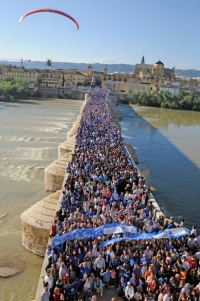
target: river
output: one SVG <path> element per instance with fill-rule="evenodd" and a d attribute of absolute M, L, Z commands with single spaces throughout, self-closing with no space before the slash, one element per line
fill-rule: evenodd
<path fill-rule="evenodd" d="M 20 255 L 24 258 L 26 265 L 24 272 L 16 276 L 6 279 L 0 279 L 0 301 L 14 300 L 29 301 L 34 299 L 42 264 L 43 259 L 25 250 L 21 243 L 21 227 L 20 214 L 38 201 L 48 195 L 44 190 L 44 169 L 58 157 L 58 145 L 67 139 L 66 135 L 79 113 L 82 101 L 74 100 L 48 99 L 44 100 L 29 100 L 12 103 L 0 103 L 0 175 L 1 190 L 0 197 L 0 229 L 0 260 L 8 259 L 16 255 Z"/>
<path fill-rule="evenodd" d="M 21 254 L 26 262 L 26 267 L 22 274 L 6 279 L 0 279 L 0 301 L 15 300 L 29 301 L 34 299 L 42 263 L 41 258 L 25 250 L 21 244 L 21 229 L 20 214 L 48 194 L 44 190 L 44 169 L 57 158 L 58 145 L 66 139 L 66 134 L 79 113 L 82 102 L 75 100 L 48 99 L 46 100 L 29 100 L 16 103 L 0 103 L 0 154 L 1 158 L 0 165 L 0 181 L 1 185 L 0 206 L 0 217 L 6 213 L 4 218 L 0 219 L 0 233 L 1 245 L 0 260 L 8 259 L 15 255 Z M 186 222 L 186 226 L 190 227 L 194 222 L 200 230 L 200 223 L 197 212 L 200 206 L 200 190 L 199 186 L 200 172 L 200 113 L 144 107 L 131 107 L 127 105 L 120 105 L 119 107 L 124 117 L 121 122 L 122 130 L 122 135 L 126 142 L 131 144 L 135 147 L 140 161 L 139 166 L 148 166 L 150 170 L 150 177 L 153 193 L 160 205 L 166 208 L 168 216 L 173 214 L 176 220 L 178 215 L 184 215 Z"/>
<path fill-rule="evenodd" d="M 147 107 L 120 105 L 119 107 L 124 117 L 121 122 L 122 130 L 122 135 L 125 141 L 135 147 L 139 160 L 139 166 L 145 166 L 149 167 L 150 173 L 150 180 L 154 196 L 160 206 L 165 208 L 167 216 L 174 216 L 175 221 L 180 222 L 177 216 L 184 216 L 185 220 L 185 226 L 190 228 L 194 223 L 200 231 L 200 221 L 198 213 L 200 209 L 200 186 L 199 186 L 200 172 L 200 112 L 185 111 L 181 111 Z"/>

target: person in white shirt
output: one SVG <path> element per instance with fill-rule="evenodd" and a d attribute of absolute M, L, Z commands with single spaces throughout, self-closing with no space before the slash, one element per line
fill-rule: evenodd
<path fill-rule="evenodd" d="M 136 197 L 136 194 L 134 193 L 130 193 L 129 196 L 130 200 L 135 201 Z"/>
<path fill-rule="evenodd" d="M 92 253 L 92 257 L 93 257 L 97 258 L 99 253 L 97 250 L 97 246 L 95 245 L 93 245 Z"/>
<path fill-rule="evenodd" d="M 192 231 L 191 229 L 190 235 L 192 235 L 196 236 L 197 234 L 197 230 L 195 225 L 193 225 L 192 227 Z"/>
<path fill-rule="evenodd" d="M 106 218 L 105 214 L 102 213 L 100 216 L 100 217 L 104 222 L 106 219 Z"/>
<path fill-rule="evenodd" d="M 153 221 L 153 225 L 154 229 L 159 229 L 160 225 L 160 222 L 159 224 L 158 219 L 156 219 Z"/>
<path fill-rule="evenodd" d="M 199 260 L 200 260 L 200 251 L 199 251 L 195 253 L 195 258 Z"/>
<path fill-rule="evenodd" d="M 179 219 L 181 219 L 181 221 L 179 225 L 180 228 L 183 228 L 184 226 L 184 220 L 183 216 L 178 216 Z"/>
<path fill-rule="evenodd" d="M 86 200 L 83 204 L 83 206 L 84 212 L 88 212 L 89 210 L 89 204 Z"/>
<path fill-rule="evenodd" d="M 148 233 L 151 233 L 153 230 L 154 229 L 152 224 L 150 223 L 152 222 L 148 222 L 147 224 L 146 222 L 145 229 Z"/>
<path fill-rule="evenodd" d="M 90 285 L 90 281 L 89 278 L 87 278 L 85 283 L 83 287 L 84 294 L 83 299 L 85 301 L 86 299 L 86 297 L 90 297 L 92 292 L 92 289 Z"/>
<path fill-rule="evenodd" d="M 100 276 L 100 271 L 103 269 L 104 270 L 106 266 L 105 263 L 105 259 L 103 258 L 101 253 L 99 253 L 98 257 L 95 259 L 94 268 L 95 266 L 96 276 Z"/>
<path fill-rule="evenodd" d="M 142 208 L 140 211 L 140 218 L 143 220 L 146 216 L 146 214 Z"/>
<path fill-rule="evenodd" d="M 116 202 L 118 200 L 119 196 L 116 189 L 115 191 L 114 189 L 114 194 L 113 192 L 112 196 Z"/>
<path fill-rule="evenodd" d="M 152 296 L 151 298 L 149 295 L 144 295 L 144 301 L 155 301 Z"/>
<path fill-rule="evenodd" d="M 144 253 L 147 257 L 150 261 L 151 260 L 153 256 L 153 251 L 149 248 L 151 247 L 147 246 L 145 251 L 144 252 Z"/>
<path fill-rule="evenodd" d="M 164 301 L 170 301 L 171 299 L 171 292 L 169 291 L 164 295 L 163 300 Z"/>
<path fill-rule="evenodd" d="M 195 288 L 196 289 L 197 289 L 199 293 L 200 291 L 200 281 Z"/>
<path fill-rule="evenodd" d="M 115 216 L 117 211 L 115 211 L 115 210 L 112 206 L 111 208 L 110 215 L 112 219 L 114 216 Z"/>
<path fill-rule="evenodd" d="M 134 291 L 134 287 L 130 285 L 132 284 L 129 282 L 128 282 L 126 287 L 125 290 L 125 298 L 129 301 L 134 299 L 134 293 L 135 295 Z"/>
<path fill-rule="evenodd" d="M 186 272 L 188 272 L 189 268 L 190 270 L 189 262 L 187 261 L 185 256 L 183 256 L 182 260 L 182 264 Z"/>
<path fill-rule="evenodd" d="M 190 284 L 188 283 L 186 283 L 184 287 L 181 289 L 180 293 L 185 293 L 187 297 L 190 293 Z M 164 301 L 166 301 L 165 299 Z"/>
<path fill-rule="evenodd" d="M 140 288 L 137 288 L 137 292 L 135 293 L 134 297 L 136 301 L 141 301 L 142 300 L 142 296 L 140 292 Z"/>
<path fill-rule="evenodd" d="M 53 278 L 50 274 L 50 270 L 47 270 L 46 274 L 44 278 L 44 281 L 47 282 L 48 282 L 48 290 L 50 290 L 53 286 Z"/>
<path fill-rule="evenodd" d="M 124 196 L 124 201 L 128 201 L 129 199 L 129 194 L 127 190 Z"/>
<path fill-rule="evenodd" d="M 194 249 L 195 245 L 195 242 L 193 237 L 189 237 L 187 244 L 189 248 L 190 249 Z"/>
<path fill-rule="evenodd" d="M 40 301 L 49 301 L 50 295 L 49 290 L 48 292 L 48 287 L 44 287 L 43 291 L 40 297 Z"/>
<path fill-rule="evenodd" d="M 147 215 L 143 221 L 143 223 L 146 227 L 147 224 L 147 222 L 148 224 L 150 220 L 149 219 Z"/>

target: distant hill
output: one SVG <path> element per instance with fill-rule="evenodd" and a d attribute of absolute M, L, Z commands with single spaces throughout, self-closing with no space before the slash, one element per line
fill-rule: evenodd
<path fill-rule="evenodd" d="M 134 71 L 134 65 L 128 64 L 106 64 L 94 63 L 96 64 L 91 64 L 93 68 L 93 70 L 98 71 L 100 71 L 106 68 L 108 69 L 108 73 L 120 72 L 131 73 Z M 65 69 L 69 68 L 74 69 L 85 70 L 87 69 L 89 64 L 85 63 L 81 63 L 63 62 L 53 62 L 53 68 L 51 69 Z M 194 69 L 190 69 L 186 70 L 176 69 L 175 71 L 176 75 L 182 76 L 193 77 L 200 77 L 200 71 Z M 30 68 L 45 69 L 45 62 L 37 61 L 34 61 L 30 62 L 24 62 L 24 67 L 26 68 Z M 0 61 L 0 64 L 9 64 L 19 66 L 22 64 L 20 62 Z"/>
<path fill-rule="evenodd" d="M 191 69 L 186 70 L 176 69 L 175 72 L 176 75 L 191 77 L 193 78 L 200 77 L 200 72 L 199 70 Z"/>
<path fill-rule="evenodd" d="M 134 68 L 134 65 L 122 64 L 104 64 L 94 63 L 96 64 L 92 64 L 93 70 L 96 71 L 100 71 L 106 68 L 108 69 L 108 73 L 121 72 L 125 72 L 129 73 L 133 72 Z M 53 62 L 53 68 L 51 69 L 65 69 L 69 68 L 74 69 L 85 70 L 87 69 L 89 64 L 87 63 L 81 63 L 61 62 Z M 37 61 L 27 62 L 23 61 L 25 62 L 23 64 L 25 68 L 30 68 L 45 69 L 45 62 Z M 19 66 L 21 66 L 21 62 L 17 62 L 13 61 L 12 62 L 8 61 L 0 61 L 0 64 L 9 64 Z"/>

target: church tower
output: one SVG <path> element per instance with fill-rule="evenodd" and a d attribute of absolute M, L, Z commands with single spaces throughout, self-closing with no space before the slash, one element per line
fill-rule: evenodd
<path fill-rule="evenodd" d="M 92 66 L 90 64 L 88 67 L 88 75 L 91 76 L 92 76 Z"/>
<path fill-rule="evenodd" d="M 141 64 L 145 64 L 145 60 L 144 55 L 142 57 Z"/>
<path fill-rule="evenodd" d="M 94 86 L 95 84 L 95 80 L 94 71 L 93 74 L 91 82 L 91 86 Z"/>

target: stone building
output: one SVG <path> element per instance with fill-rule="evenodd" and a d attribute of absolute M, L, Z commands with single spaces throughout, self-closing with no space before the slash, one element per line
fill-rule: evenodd
<path fill-rule="evenodd" d="M 0 81 L 7 77 L 12 77 L 16 79 L 22 79 L 26 80 L 29 84 L 30 89 L 31 88 L 35 88 L 34 87 L 37 81 L 37 79 L 40 75 L 40 71 L 42 70 L 36 69 L 29 69 L 21 68 L 17 66 L 7 65 L 0 65 Z"/>
<path fill-rule="evenodd" d="M 160 60 L 154 64 L 146 64 L 144 56 L 143 56 L 140 64 L 136 64 L 133 73 L 117 73 L 104 75 L 102 79 L 102 87 L 107 88 L 113 92 L 126 93 L 130 90 L 132 90 L 136 92 L 147 91 L 155 92 L 160 90 L 161 85 L 163 84 L 166 79 L 170 81 L 174 80 L 175 76 L 174 72 L 175 68 L 170 69 L 164 67 L 164 64 Z"/>
<path fill-rule="evenodd" d="M 135 67 L 133 74 L 140 78 L 143 77 L 148 76 L 148 78 L 154 78 L 159 77 L 167 79 L 174 79 L 175 75 L 174 73 L 175 69 L 176 68 L 170 68 L 172 69 L 166 68 L 165 69 L 163 62 L 159 61 L 153 64 L 145 64 L 145 60 L 144 56 L 143 56 L 140 64 L 136 64 Z"/>
<path fill-rule="evenodd" d="M 7 77 L 12 77 L 16 79 L 22 79 L 26 80 L 29 84 L 29 88 L 33 88 L 39 86 L 42 88 L 66 88 L 70 89 L 76 86 L 84 85 L 83 86 L 91 85 L 91 81 L 95 85 L 101 86 L 102 77 L 108 73 L 106 68 L 102 71 L 93 71 L 91 65 L 89 65 L 87 70 L 67 69 L 55 69 L 57 70 L 49 69 L 24 69 L 26 68 L 21 69 L 20 67 L 9 65 L 0 65 L 0 81 Z"/>
<path fill-rule="evenodd" d="M 163 63 L 160 60 L 154 64 L 146 64 L 144 56 L 143 56 L 140 64 L 136 64 L 133 73 L 116 72 L 109 75 L 106 67 L 101 71 L 94 71 L 90 64 L 86 70 L 68 69 L 47 69 L 43 70 L 39 69 L 27 69 L 9 65 L 0 65 L 0 81 L 7 77 L 13 77 L 16 79 L 21 78 L 27 80 L 30 88 L 38 87 L 42 88 L 67 89 L 73 89 L 78 86 L 99 86 L 103 89 L 108 89 L 114 92 L 124 93 L 132 90 L 139 92 L 144 90 L 154 92 L 159 91 L 161 86 L 165 80 L 174 81 L 174 68 L 170 69 L 165 67 Z"/>

